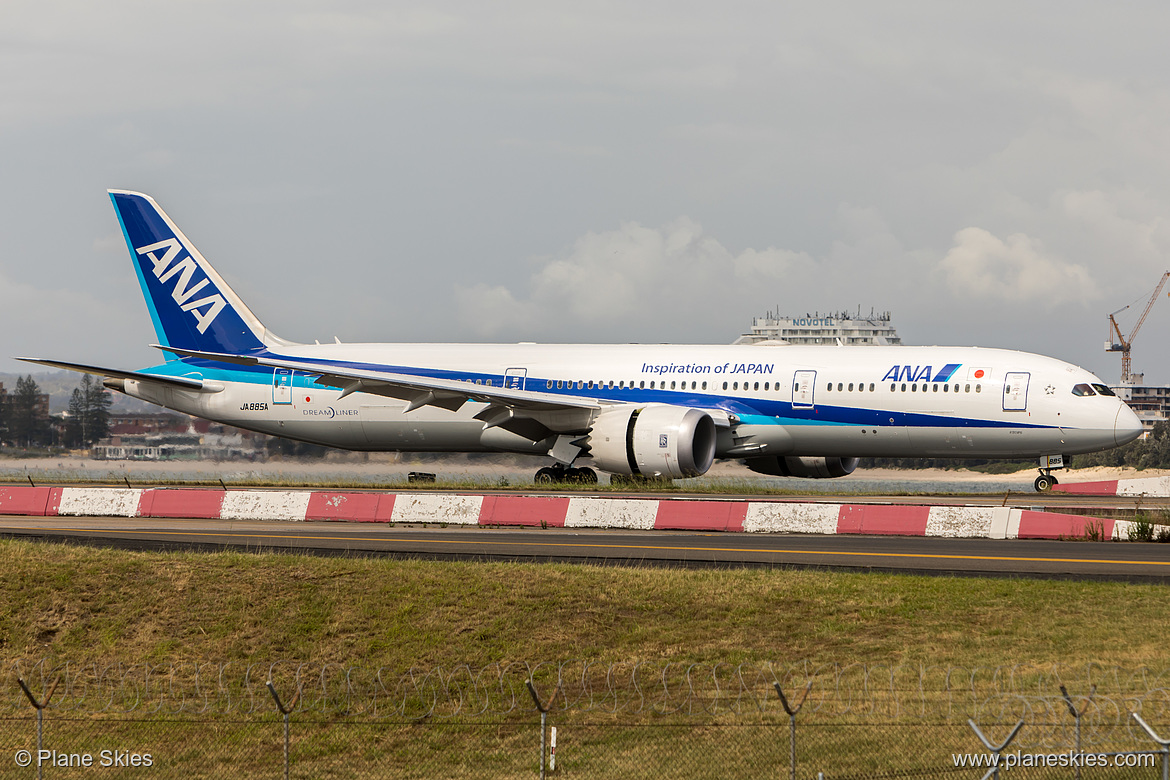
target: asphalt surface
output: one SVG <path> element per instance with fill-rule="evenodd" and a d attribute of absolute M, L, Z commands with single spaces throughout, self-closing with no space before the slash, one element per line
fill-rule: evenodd
<path fill-rule="evenodd" d="M 1107 542 L 1102 543 L 1037 540 L 1004 540 L 840 535 L 828 536 L 565 529 L 497 529 L 474 526 L 448 528 L 367 524 L 153 519 L 138 518 L 0 517 L 0 536 L 49 540 L 147 550 L 211 550 L 228 549 L 334 555 L 378 555 L 449 560 L 559 561 L 609 565 L 654 565 L 684 567 L 789 567 L 898 572 L 943 575 L 1123 580 L 1170 582 L 1170 544 Z"/>

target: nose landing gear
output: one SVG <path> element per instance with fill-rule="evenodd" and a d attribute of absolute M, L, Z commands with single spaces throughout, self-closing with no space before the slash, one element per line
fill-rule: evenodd
<path fill-rule="evenodd" d="M 1050 491 L 1052 487 L 1058 484 L 1058 480 L 1051 472 L 1055 470 L 1064 468 L 1066 459 L 1063 455 L 1048 455 L 1040 457 L 1040 476 L 1037 477 L 1034 483 L 1034 487 L 1036 491 L 1041 493 Z"/>
<path fill-rule="evenodd" d="M 1048 492 L 1055 485 L 1059 483 L 1056 477 L 1050 474 L 1041 473 L 1041 475 L 1037 477 L 1034 483 L 1034 487 L 1037 492 Z"/>

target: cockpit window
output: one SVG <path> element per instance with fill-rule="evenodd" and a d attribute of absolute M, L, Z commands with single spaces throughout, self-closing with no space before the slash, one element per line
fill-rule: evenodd
<path fill-rule="evenodd" d="M 1090 396 L 1095 394 L 1093 389 L 1089 384 L 1081 383 L 1073 386 L 1072 393 L 1076 396 Z"/>
<path fill-rule="evenodd" d="M 1107 396 L 1115 396 L 1115 393 L 1108 387 L 1102 384 L 1093 384 L 1092 386 L 1100 395 Z"/>

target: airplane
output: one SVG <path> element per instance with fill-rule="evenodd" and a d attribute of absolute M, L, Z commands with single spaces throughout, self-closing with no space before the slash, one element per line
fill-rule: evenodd
<path fill-rule="evenodd" d="M 1136 439 L 1143 431 L 1138 417 L 1098 377 L 1075 365 L 1040 355 L 994 348 L 926 346 L 669 345 L 350 343 L 302 344 L 277 336 L 262 323 L 150 196 L 126 190 L 109 190 L 165 361 L 136 371 L 36 358 L 21 360 L 101 376 L 107 388 L 180 412 L 266 434 L 354 451 L 497 452 L 551 457 L 555 464 L 536 471 L 535 482 L 597 482 L 600 470 L 616 482 L 701 476 L 719 459 L 742 459 L 753 473 L 785 477 L 836 478 L 852 474 L 863 457 L 1039 458 L 1038 492 L 1050 489 L 1071 455 L 1112 448 Z"/>

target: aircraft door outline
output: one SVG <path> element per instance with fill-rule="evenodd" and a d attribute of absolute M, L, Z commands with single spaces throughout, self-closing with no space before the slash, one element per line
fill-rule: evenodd
<path fill-rule="evenodd" d="M 806 409 L 813 408 L 815 399 L 816 370 L 798 370 L 794 374 L 792 393 L 792 408 L 802 408 Z"/>
<path fill-rule="evenodd" d="M 1026 411 L 1027 405 L 1028 388 L 1030 380 L 1030 372 L 1009 372 L 1005 374 L 1002 409 L 1006 411 Z"/>
<path fill-rule="evenodd" d="M 289 369 L 275 368 L 273 374 L 273 404 L 292 404 L 292 384 L 293 372 Z"/>
<path fill-rule="evenodd" d="M 525 390 L 526 376 L 526 368 L 509 368 L 505 370 L 504 381 L 504 387 L 508 389 L 521 390 Z"/>

